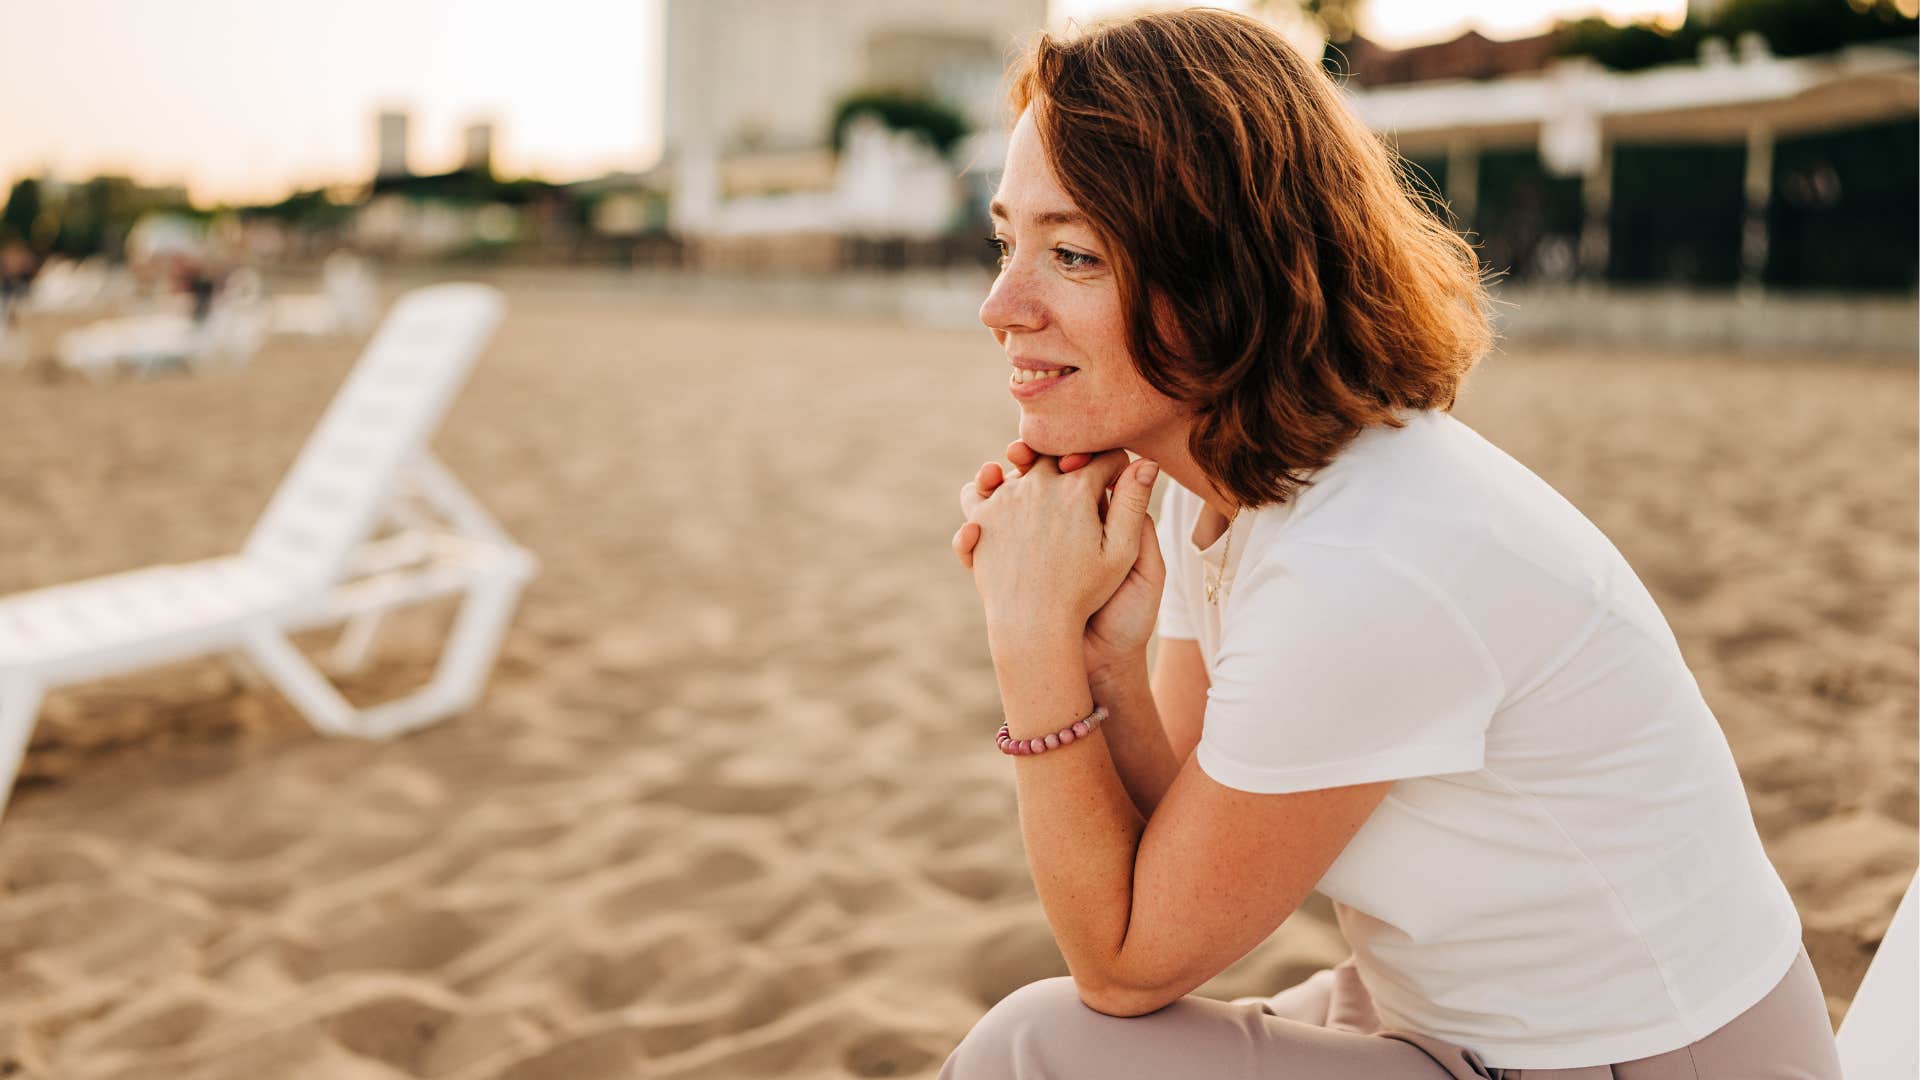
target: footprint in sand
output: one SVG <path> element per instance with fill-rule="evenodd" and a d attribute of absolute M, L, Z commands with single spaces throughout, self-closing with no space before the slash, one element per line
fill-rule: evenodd
<path fill-rule="evenodd" d="M 999 852 L 954 852 L 941 854 L 927 860 L 922 867 L 922 873 L 930 882 L 960 897 L 984 903 L 1010 896 L 1032 894 L 1031 878 L 1021 867 L 1012 863 Z"/>
<path fill-rule="evenodd" d="M 327 1021 L 327 1030 L 343 1047 L 362 1057 L 373 1058 L 413 1076 L 439 1076 L 514 1047 L 532 1045 L 539 1034 L 525 1022 L 506 1016 L 465 1015 L 409 997 L 389 994 L 339 1012 Z"/>
<path fill-rule="evenodd" d="M 879 1032 L 857 1040 L 843 1053 L 842 1062 L 846 1070 L 858 1077 L 895 1077 L 928 1070 L 945 1056 L 945 1051 L 931 1045 L 931 1040 L 894 1032 Z"/>
<path fill-rule="evenodd" d="M 675 869 L 648 874 L 615 890 L 594 904 L 594 914 L 603 921 L 619 925 L 638 925 L 666 910 L 679 909 L 704 894 L 736 886 L 763 876 L 769 869 L 760 855 L 731 848 L 713 848 L 696 853 Z"/>
<path fill-rule="evenodd" d="M 770 815 L 782 813 L 816 793 L 808 784 L 797 782 L 775 782 L 756 784 L 712 780 L 676 784 L 657 789 L 646 796 L 649 801 L 666 803 L 702 813 L 721 815 Z"/>
<path fill-rule="evenodd" d="M 192 1041 L 218 1014 L 213 1007 L 199 997 L 178 993 L 165 993 L 146 1000 L 137 1000 L 75 1035 L 75 1047 L 108 1050 L 150 1052 L 184 1045 Z"/>
<path fill-rule="evenodd" d="M 994 934 L 972 951 L 965 974 L 966 983 L 976 1002 L 984 1008 L 990 1008 L 1011 992 L 1033 981 L 1070 974 L 1045 922 L 1023 922 Z"/>
<path fill-rule="evenodd" d="M 304 980 L 346 971 L 389 970 L 423 972 L 438 970 L 486 937 L 481 928 L 456 913 L 421 910 L 391 918 L 341 940 L 313 945 L 285 944 L 287 968 Z"/>

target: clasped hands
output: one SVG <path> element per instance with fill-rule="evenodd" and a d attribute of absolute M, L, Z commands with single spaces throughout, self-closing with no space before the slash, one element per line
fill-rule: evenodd
<path fill-rule="evenodd" d="M 1068 633 L 1081 635 L 1090 684 L 1096 685 L 1125 673 L 1144 672 L 1146 647 L 1156 621 L 1166 571 L 1147 506 L 1158 467 L 1146 459 L 1130 462 L 1125 450 L 1070 454 L 1058 459 L 1039 454 L 1017 439 L 1006 451 L 1013 473 L 990 461 L 961 490 L 961 509 L 966 520 L 952 539 L 955 555 L 971 573 L 986 612 L 990 643 L 997 653 Z"/>

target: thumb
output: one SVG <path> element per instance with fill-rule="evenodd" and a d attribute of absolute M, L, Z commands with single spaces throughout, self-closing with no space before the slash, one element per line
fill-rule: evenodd
<path fill-rule="evenodd" d="M 1164 583 L 1166 574 L 1164 559 L 1160 548 L 1154 523 L 1150 517 L 1143 516 L 1140 525 L 1139 551 L 1133 567 L 1148 581 L 1159 585 Z"/>
<path fill-rule="evenodd" d="M 1143 458 L 1132 465 L 1115 486 L 1105 522 L 1105 537 L 1108 549 L 1118 556 L 1124 554 L 1129 566 L 1137 556 L 1140 542 L 1140 531 L 1147 520 L 1151 492 L 1158 473 L 1157 463 Z"/>
<path fill-rule="evenodd" d="M 981 528 L 977 523 L 969 521 L 963 524 L 956 532 L 951 542 L 954 552 L 964 569 L 971 571 L 973 567 L 973 556 L 982 532 Z"/>

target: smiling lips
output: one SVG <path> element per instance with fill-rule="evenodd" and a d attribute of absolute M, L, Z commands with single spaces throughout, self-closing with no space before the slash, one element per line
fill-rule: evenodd
<path fill-rule="evenodd" d="M 1012 378 L 1015 383 L 1029 383 L 1051 378 L 1056 378 L 1074 369 L 1070 367 L 1063 367 L 1054 369 L 1034 369 L 1018 368 L 1014 369 Z"/>
<path fill-rule="evenodd" d="M 1055 386 L 1078 369 L 1067 366 L 1045 369 L 1014 367 L 1010 380 L 1010 392 L 1018 399 L 1026 400 Z"/>

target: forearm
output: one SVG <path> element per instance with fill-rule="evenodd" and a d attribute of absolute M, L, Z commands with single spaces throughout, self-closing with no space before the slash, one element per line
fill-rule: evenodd
<path fill-rule="evenodd" d="M 1153 696 L 1144 655 L 1139 663 L 1094 678 L 1091 688 L 1096 704 L 1107 707 L 1110 714 L 1103 727 L 1113 763 L 1141 818 L 1150 818 L 1162 795 L 1171 784 L 1179 768 Z"/>
<path fill-rule="evenodd" d="M 1125 936 L 1132 898 L 1134 860 L 1145 823 L 1118 771 L 1107 728 L 1115 722 L 1113 716 L 1095 734 L 1061 749 L 1014 759 L 1020 820 L 1030 869 L 1047 919 L 1068 966 L 1083 989 L 1104 989 Z M 993 649 L 1006 720 L 1014 738 L 1033 738 L 1053 732 L 1092 712 L 1093 700 L 1085 678 L 1079 635 L 1071 632 L 1043 637 L 1001 638 Z"/>

